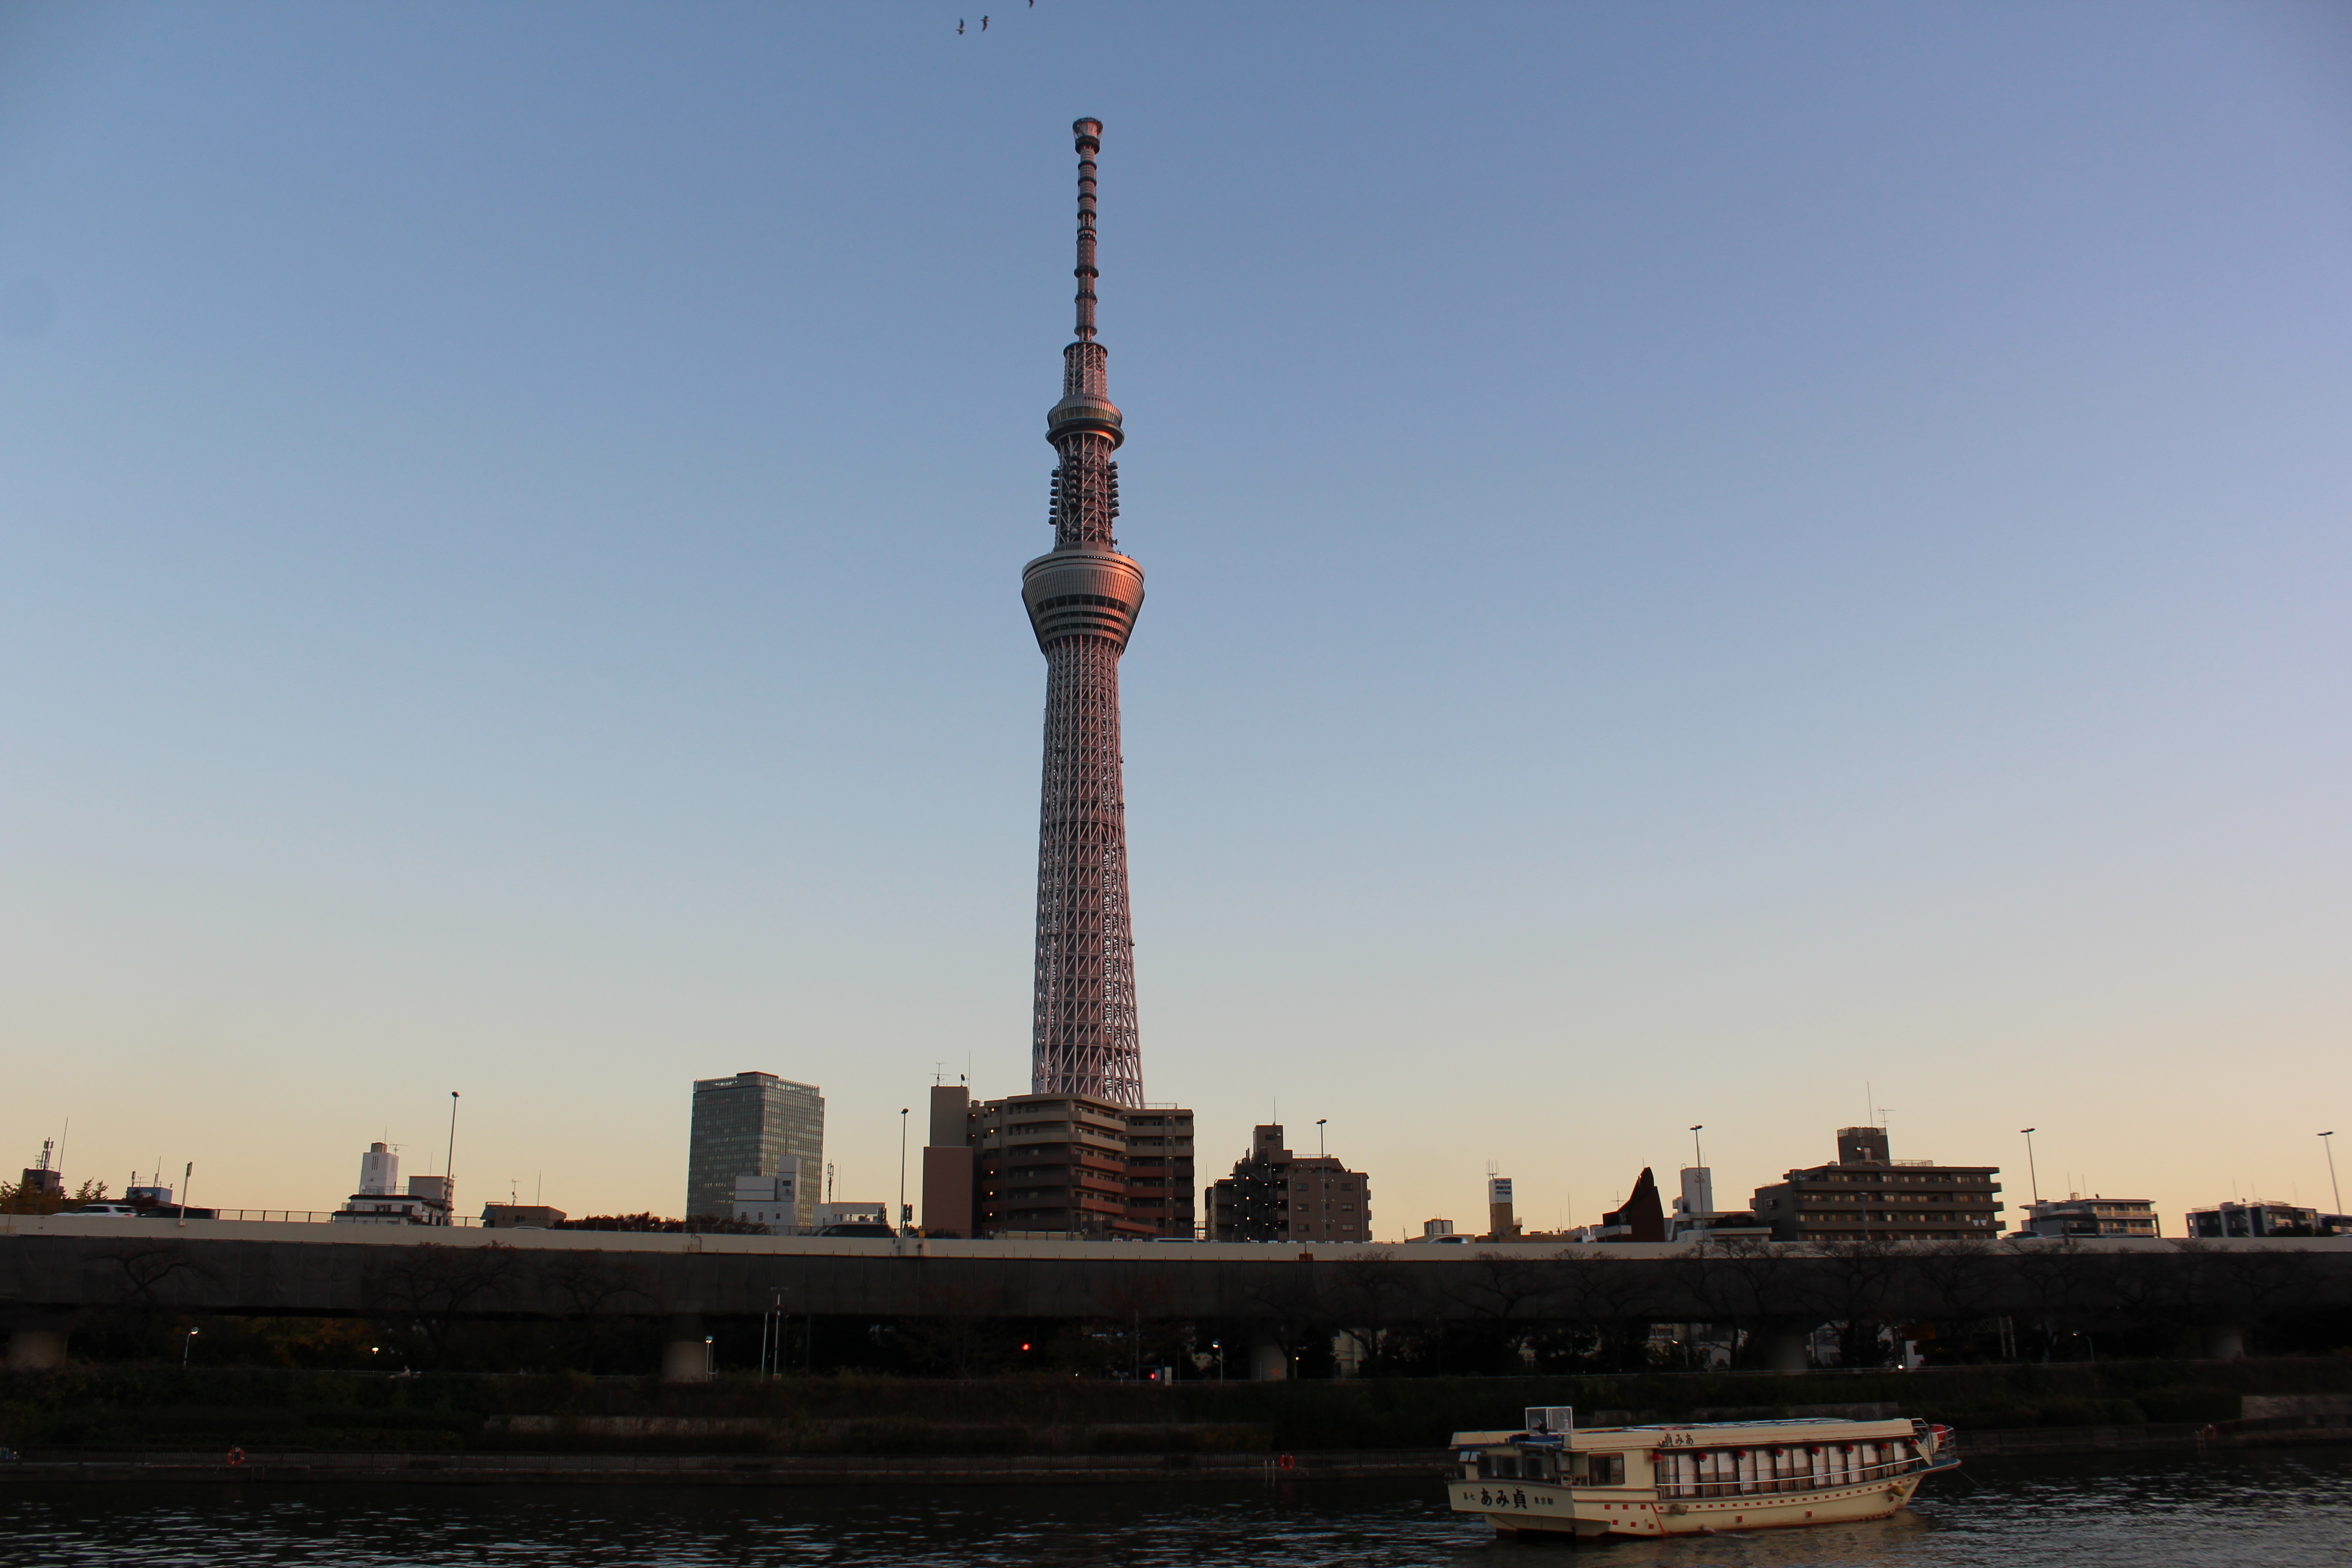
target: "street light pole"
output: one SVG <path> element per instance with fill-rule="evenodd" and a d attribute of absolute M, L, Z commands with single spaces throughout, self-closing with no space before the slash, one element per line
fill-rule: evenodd
<path fill-rule="evenodd" d="M 2331 1190 L 2334 1195 L 2336 1215 L 2340 1217 L 2344 1213 L 2341 1196 L 2332 1156 L 2332 1137 L 2336 1134 L 2331 1131 L 2318 1134 L 2327 1153 L 2327 1159 L 2331 1180 Z"/>
<path fill-rule="evenodd" d="M 1326 1153 L 1324 1130 L 1328 1122 L 1328 1119 L 1318 1119 L 1317 1124 L 1318 1131 L 1318 1158 Z"/>
<path fill-rule="evenodd" d="M 452 1109 L 444 1174 L 444 1194 L 447 1214 L 445 1223 L 455 1225 L 454 1152 L 454 1135 L 457 1111 L 458 1091 L 452 1090 L 451 1094 Z"/>
<path fill-rule="evenodd" d="M 189 1352 L 192 1348 L 193 1339 L 200 1331 L 194 1327 L 187 1329 L 184 1342 L 184 1351 L 183 1364 L 184 1369 L 189 1363 Z"/>
<path fill-rule="evenodd" d="M 1689 1129 L 1694 1134 L 1694 1167 L 1704 1167 L 1704 1161 L 1701 1142 L 1697 1135 L 1703 1131 L 1704 1124 L 1696 1124 Z"/>
<path fill-rule="evenodd" d="M 899 1172 L 898 1218 L 899 1224 L 893 1230 L 902 1230 L 906 1221 L 907 1208 L 905 1200 L 907 1138 L 908 1118 L 911 1108 L 901 1108 L 901 1155 Z"/>
<path fill-rule="evenodd" d="M 2037 1129 L 2030 1127 L 2021 1131 L 2027 1140 L 2029 1157 L 2029 1171 L 2033 1201 L 2037 1207 L 2040 1202 L 2038 1189 L 2038 1173 L 2035 1168 L 2032 1140 L 2032 1135 Z"/>

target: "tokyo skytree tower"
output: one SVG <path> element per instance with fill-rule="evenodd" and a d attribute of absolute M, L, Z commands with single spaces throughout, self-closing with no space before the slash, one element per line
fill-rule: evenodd
<path fill-rule="evenodd" d="M 1073 125 L 1079 161 L 1076 340 L 1066 348 L 1062 398 L 1047 414 L 1047 437 L 1058 454 L 1050 496 L 1055 548 L 1024 567 L 1022 595 L 1049 671 L 1045 717 L 1034 983 L 1032 1093 L 1083 1095 L 1128 1106 L 1143 1104 L 1131 938 L 1120 742 L 1118 666 L 1143 600 L 1143 570 L 1117 548 L 1118 475 L 1111 455 L 1123 441 L 1120 414 L 1107 396 L 1107 350 L 1096 341 L 1096 162 L 1102 124 L 1086 118 Z"/>

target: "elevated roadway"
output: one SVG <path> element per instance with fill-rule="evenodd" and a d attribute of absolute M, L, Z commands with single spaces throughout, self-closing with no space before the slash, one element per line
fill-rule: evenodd
<path fill-rule="evenodd" d="M 792 1313 L 843 1317 L 1198 1321 L 1272 1342 L 1318 1331 L 1360 1333 L 1446 1322 L 1528 1327 L 1680 1322 L 1744 1325 L 1786 1342 L 1823 1321 L 1972 1321 L 2000 1315 L 2095 1323 L 2160 1319 L 2207 1328 L 2223 1354 L 2244 1326 L 2282 1312 L 2352 1308 L 2352 1237 L 2253 1242 L 2009 1242 L 1822 1248 L 1793 1245 L 1710 1247 L 1531 1242 L 1458 1245 L 1117 1243 L 744 1237 L 190 1220 L 101 1219 L 0 1215 L 0 1324 L 11 1329 L 10 1364 L 37 1366 L 59 1358 L 75 1319 L 90 1311 L 130 1309 L 188 1314 L 404 1318 L 661 1317 L 698 1341 L 700 1317 L 759 1315 L 779 1302 Z"/>

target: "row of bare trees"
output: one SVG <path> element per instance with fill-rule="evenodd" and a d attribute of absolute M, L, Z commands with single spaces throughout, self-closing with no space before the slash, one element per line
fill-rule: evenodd
<path fill-rule="evenodd" d="M 1640 1370 L 1654 1363 L 1653 1324 L 1697 1323 L 1738 1357 L 1772 1339 L 1837 1323 L 1847 1364 L 1874 1363 L 1889 1324 L 1962 1326 L 1998 1320 L 2031 1326 L 2044 1344 L 2064 1331 L 2182 1338 L 2223 1325 L 2259 1338 L 2267 1325 L 2334 1312 L 2352 1340 L 2352 1258 L 2307 1249 L 2199 1246 L 2122 1251 L 2065 1244 L 1906 1246 L 1871 1241 L 1803 1250 L 1735 1241 L 1669 1257 L 1624 1258 L 1603 1247 L 1568 1247 L 1537 1258 L 1495 1251 L 1434 1261 L 1415 1248 L 1370 1249 L 1348 1261 L 1221 1265 L 1216 1290 L 1204 1298 L 1195 1265 L 1177 1261 L 1101 1272 L 1084 1289 L 1047 1300 L 1017 1272 L 929 1267 L 905 1298 L 859 1318 L 862 1352 L 908 1371 L 966 1376 L 1019 1366 L 1107 1373 L 1202 1360 L 1219 1347 L 1233 1375 L 1245 1376 L 1253 1348 L 1273 1343 L 1286 1358 L 1327 1356 L 1335 1335 L 1355 1347 L 1358 1371 L 1373 1375 Z M 444 1364 L 465 1324 L 488 1317 L 564 1319 L 607 1323 L 695 1310 L 668 1299 L 676 1259 L 625 1252 L 425 1244 L 363 1248 L 357 1305 L 423 1365 Z M 179 1311 L 220 1296 L 222 1256 L 165 1237 L 126 1237 L 84 1265 L 99 1272 L 92 1296 L 133 1317 Z M 803 1317 L 816 1304 L 808 1295 L 786 1292 Z"/>
<path fill-rule="evenodd" d="M 2352 1259 L 2292 1248 L 2212 1247 L 2188 1241 L 2159 1250 L 2108 1250 L 2060 1241 L 2022 1247 L 1956 1242 L 1924 1247 L 1865 1241 L 1802 1250 L 1751 1242 L 1715 1243 L 1675 1258 L 1633 1259 L 1582 1247 L 1536 1258 L 1491 1251 L 1439 1266 L 1409 1261 L 1384 1248 L 1331 1267 L 1314 1279 L 1273 1277 L 1255 1289 L 1257 1306 L 1298 1336 L 1329 1328 L 1355 1341 L 1368 1372 L 1518 1370 L 1528 1364 L 1625 1371 L 1649 1364 L 1653 1323 L 1703 1323 L 1735 1348 L 1762 1336 L 1837 1323 L 1848 1365 L 1877 1361 L 1883 1324 L 1963 1325 L 2003 1318 L 2038 1325 L 2045 1338 L 2062 1329 L 2191 1332 L 2221 1324 L 2253 1332 L 2288 1317 L 2333 1309 L 2352 1332 Z M 1465 1364 L 1432 1365 L 1449 1353 Z"/>

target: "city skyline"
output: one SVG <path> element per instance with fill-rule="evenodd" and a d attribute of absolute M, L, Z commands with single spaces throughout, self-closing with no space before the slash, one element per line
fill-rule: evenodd
<path fill-rule="evenodd" d="M 1125 795 L 1157 1098 L 1196 1110 L 1202 1170 L 1223 1171 L 1259 1122 L 1314 1123 L 1375 1184 L 1382 1234 L 1476 1216 L 1486 1162 L 1512 1175 L 1530 1229 L 1591 1221 L 1699 1121 L 1721 1195 L 1767 1184 L 1880 1106 L 1907 1153 L 2000 1167 L 2013 1222 L 2033 1125 L 2041 1173 L 2179 1214 L 2233 1196 L 2324 1204 L 2323 1149 L 2352 1085 L 2352 828 L 2346 825 L 2352 400 L 2352 25 L 2331 7 L 1481 12 L 1072 10 L 1045 0 L 966 38 L 935 7 L 404 13 L 266 6 L 13 7 L 0 27 L 0 1024 L 12 1057 L 0 1151 L 12 1172 L 64 1129 L 70 1179 L 195 1164 L 195 1204 L 330 1208 L 385 1126 L 436 1161 L 456 1088 L 460 1201 L 532 1192 L 574 1214 L 668 1208 L 686 1159 L 688 1082 L 748 1068 L 824 1087 L 844 1192 L 892 1191 L 899 1118 L 937 1068 L 996 1096 L 1027 1084 L 1034 1043 L 1036 648 L 1013 618 L 1007 567 L 1035 536 L 1042 346 L 1066 321 L 1067 123 L 1097 112 L 1112 127 L 1119 389 L 1148 473 L 1154 629 L 1119 672 L 1138 713 Z"/>

